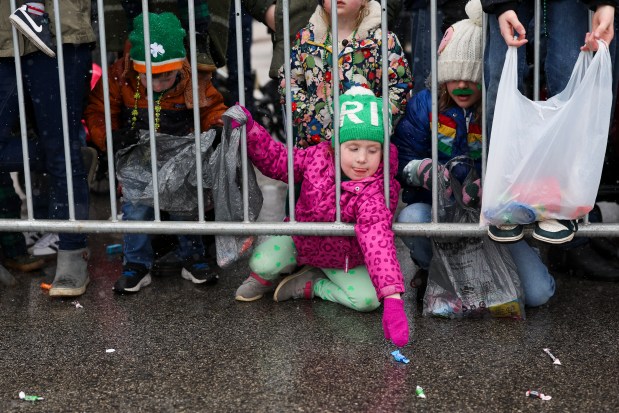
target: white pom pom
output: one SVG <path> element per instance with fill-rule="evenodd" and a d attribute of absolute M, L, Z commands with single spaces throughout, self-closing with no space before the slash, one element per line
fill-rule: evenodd
<path fill-rule="evenodd" d="M 370 90 L 364 87 L 360 86 L 352 86 L 349 90 L 345 92 L 345 94 L 350 95 L 374 95 L 374 93 Z"/>
<path fill-rule="evenodd" d="M 483 13 L 482 5 L 480 0 L 471 0 L 465 5 L 465 10 L 470 20 L 476 25 L 481 27 L 482 23 L 482 19 Z"/>

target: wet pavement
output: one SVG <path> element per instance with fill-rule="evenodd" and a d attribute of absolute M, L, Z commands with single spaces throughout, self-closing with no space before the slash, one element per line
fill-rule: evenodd
<path fill-rule="evenodd" d="M 178 276 L 158 277 L 137 295 L 115 295 L 111 288 L 121 269 L 121 256 L 107 256 L 105 246 L 122 241 L 120 235 L 98 234 L 89 236 L 92 253 L 90 264 L 91 283 L 85 295 L 76 299 L 84 308 L 75 308 L 74 299 L 51 299 L 38 287 L 43 277 L 17 273 L 18 285 L 13 288 L 0 287 L 0 330 L 0 412 L 132 412 L 323 411 L 327 412 L 374 411 L 426 411 L 619 412 L 619 379 L 618 332 L 619 284 L 588 281 L 557 274 L 557 293 L 547 306 L 527 310 L 527 320 L 447 320 L 421 317 L 409 290 L 405 295 L 413 340 L 401 352 L 412 360 L 407 366 L 393 361 L 390 354 L 395 348 L 383 339 L 380 311 L 362 314 L 322 300 L 273 302 L 270 295 L 254 303 L 238 303 L 232 298 L 235 290 L 249 272 L 245 261 L 221 272 L 217 286 L 196 286 Z M 263 187 L 272 218 L 280 214 L 285 188 L 267 185 Z M 408 281 L 414 268 L 402 243 L 398 241 L 400 258 Z M 97 218 L 106 218 L 106 196 L 93 196 Z M 538 390 L 553 397 L 550 401 L 525 398 L 526 390 Z M 44 401 L 30 402 L 18 400 L 19 391 L 44 397 Z M 542 350 L 548 346 L 564 365 L 556 366 Z M 423 387 L 427 399 L 415 396 L 416 385 Z"/>

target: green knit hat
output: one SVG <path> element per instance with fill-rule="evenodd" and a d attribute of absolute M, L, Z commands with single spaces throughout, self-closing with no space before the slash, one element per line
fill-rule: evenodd
<path fill-rule="evenodd" d="M 371 90 L 360 86 L 353 86 L 344 94 L 340 98 L 340 143 L 352 140 L 366 140 L 375 141 L 384 144 L 384 138 L 382 108 L 382 98 L 377 98 Z M 391 127 L 391 114 L 389 114 L 389 124 Z M 331 144 L 334 145 L 334 139 Z"/>
<path fill-rule="evenodd" d="M 149 13 L 150 43 L 149 51 L 151 55 L 152 71 L 153 74 L 162 73 L 180 69 L 185 59 L 186 53 L 183 41 L 186 33 L 177 17 L 171 13 L 167 12 L 162 14 Z M 136 71 L 142 73 L 146 73 L 143 14 L 139 14 L 134 20 L 133 24 L 134 30 L 130 33 L 129 38 L 131 45 L 130 56 L 133 61 L 133 66 Z"/>

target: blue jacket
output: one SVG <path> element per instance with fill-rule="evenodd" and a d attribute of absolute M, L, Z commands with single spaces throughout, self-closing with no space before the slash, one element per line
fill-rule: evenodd
<path fill-rule="evenodd" d="M 413 187 L 407 184 L 407 180 L 402 171 L 410 161 L 432 157 L 431 124 L 431 91 L 426 89 L 417 94 L 408 102 L 404 116 L 397 125 L 392 141 L 398 148 L 398 176 L 403 188 L 402 201 L 408 204 L 419 202 L 431 203 L 431 192 L 421 187 Z M 478 174 L 481 177 L 481 154 L 482 146 L 481 125 L 474 121 L 475 114 L 473 109 L 464 110 L 456 106 L 439 113 L 438 126 L 438 160 L 441 165 L 457 156 L 466 155 L 475 160 Z M 462 181 L 469 171 L 463 166 L 453 170 L 455 177 Z"/>

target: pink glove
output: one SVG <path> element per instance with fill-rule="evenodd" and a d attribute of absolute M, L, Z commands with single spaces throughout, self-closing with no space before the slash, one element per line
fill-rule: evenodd
<path fill-rule="evenodd" d="M 254 122 L 253 118 L 251 114 L 245 107 L 241 106 L 237 102 L 236 106 L 237 105 L 242 109 L 245 114 L 247 118 L 247 119 L 245 123 L 247 131 L 248 130 L 249 130 L 253 127 L 254 123 Z M 233 119 L 232 118 L 231 124 L 232 129 L 240 127 L 242 125 L 237 121 Z"/>
<path fill-rule="evenodd" d="M 382 322 L 385 338 L 392 341 L 396 346 L 401 347 L 405 346 L 409 340 L 409 328 L 407 318 L 404 309 L 404 303 L 402 299 L 392 298 L 385 298 L 383 301 L 384 308 Z"/>

